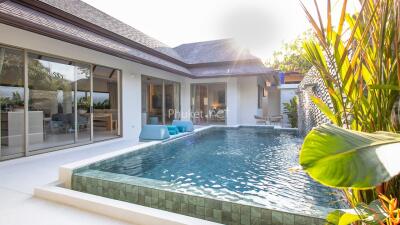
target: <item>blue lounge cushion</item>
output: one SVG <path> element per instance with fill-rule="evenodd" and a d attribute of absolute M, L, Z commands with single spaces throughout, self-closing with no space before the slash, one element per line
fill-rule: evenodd
<path fill-rule="evenodd" d="M 184 133 L 182 132 L 186 132 L 186 127 L 182 126 L 178 126 L 177 129 L 178 127 L 179 132 Z"/>
<path fill-rule="evenodd" d="M 161 140 L 168 139 L 170 136 L 167 126 L 163 125 L 144 125 L 141 131 L 139 138 L 142 140 Z"/>
<path fill-rule="evenodd" d="M 168 125 L 167 127 L 170 135 L 174 135 L 179 134 L 179 130 L 176 126 L 172 125 Z"/>
<path fill-rule="evenodd" d="M 185 130 L 185 132 L 190 132 L 194 131 L 194 127 L 192 121 L 177 120 L 173 120 L 173 121 L 172 125 L 177 126 L 179 130 L 180 129 Z"/>

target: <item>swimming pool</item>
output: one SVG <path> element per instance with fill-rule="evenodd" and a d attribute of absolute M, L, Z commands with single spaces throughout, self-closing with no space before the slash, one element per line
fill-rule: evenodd
<path fill-rule="evenodd" d="M 303 172 L 291 172 L 290 168 L 298 166 L 298 152 L 303 140 L 291 132 L 277 131 L 272 129 L 251 127 L 231 128 L 214 128 L 177 140 L 161 144 L 88 166 L 79 170 L 74 173 L 73 188 L 80 191 L 93 192 L 99 191 L 99 187 L 94 188 L 84 187 L 83 179 L 97 178 L 96 184 L 103 180 L 110 180 L 116 183 L 129 184 L 139 187 L 145 187 L 156 190 L 182 194 L 182 196 L 194 196 L 260 208 L 272 209 L 295 214 L 322 217 L 329 209 L 340 207 L 337 195 L 334 190 L 323 186 L 315 182 Z M 111 194 L 120 197 L 120 192 Z M 127 186 L 122 187 L 127 191 Z M 142 203 L 147 203 L 145 198 Z M 222 220 L 216 222 L 227 222 Z M 203 218 L 207 219 L 207 214 Z"/>

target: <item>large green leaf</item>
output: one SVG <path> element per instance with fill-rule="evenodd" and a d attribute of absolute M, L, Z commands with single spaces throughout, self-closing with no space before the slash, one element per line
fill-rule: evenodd
<path fill-rule="evenodd" d="M 312 178 L 325 185 L 340 188 L 346 188 L 350 187 L 364 189 L 372 188 L 400 173 L 400 134 L 385 132 L 377 132 L 372 134 L 348 130 L 329 124 L 325 124 L 312 130 L 306 137 L 300 153 L 300 164 L 308 173 Z"/>
<path fill-rule="evenodd" d="M 360 221 L 365 222 L 362 224 L 377 225 L 381 224 L 380 222 L 388 218 L 389 216 L 382 207 L 382 203 L 378 200 L 374 200 L 368 205 L 361 203 L 357 205 L 354 209 L 341 209 L 335 210 L 331 212 L 327 215 L 326 220 L 328 224 L 341 225 L 347 225 L 352 224 L 355 222 Z"/>

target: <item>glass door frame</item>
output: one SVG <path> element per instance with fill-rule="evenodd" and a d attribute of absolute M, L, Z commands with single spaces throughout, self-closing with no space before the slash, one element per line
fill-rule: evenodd
<path fill-rule="evenodd" d="M 197 124 L 194 117 L 193 119 L 194 113 L 198 110 L 196 105 L 196 101 L 195 97 L 196 93 L 196 88 L 201 85 L 205 86 L 207 95 L 207 102 L 208 100 L 207 107 L 207 112 L 205 112 L 208 116 L 210 109 L 210 98 L 209 93 L 210 95 L 210 90 L 209 86 L 214 84 L 219 85 L 224 85 L 225 99 L 225 107 L 226 107 L 227 107 L 228 99 L 227 94 L 228 92 L 227 87 L 227 83 L 225 82 L 205 83 L 200 82 L 198 83 L 191 83 L 190 86 L 190 105 L 191 113 L 190 111 L 191 119 L 190 119 L 194 124 L 198 125 Z M 225 114 L 224 123 L 222 124 L 226 125 L 227 123 L 227 113 L 226 108 L 225 109 Z M 211 123 L 209 122 L 209 118 L 205 118 L 207 122 L 205 124 L 210 125 L 217 124 L 215 123 Z M 194 99 L 194 104 L 192 104 L 192 96 Z M 194 94 L 194 96 L 191 95 Z"/>
<path fill-rule="evenodd" d="M 181 108 L 181 101 L 182 87 L 181 82 L 174 81 L 147 75 L 143 74 L 141 76 L 141 88 L 143 89 L 144 80 L 147 78 L 160 80 L 162 89 L 161 93 L 162 97 L 161 108 L 162 109 L 161 116 L 161 125 L 167 125 L 166 122 L 166 114 L 167 116 L 166 107 L 166 90 L 165 86 L 172 83 L 173 84 L 177 84 L 179 88 L 178 97 L 179 104 L 177 108 L 176 108 L 180 114 Z M 147 98 L 149 97 L 147 91 L 146 92 L 146 114 L 148 114 L 148 108 L 147 104 L 148 104 Z M 142 126 L 149 124 L 148 122 L 148 118 L 146 118 L 145 124 L 142 124 Z M 143 109 L 143 102 L 141 102 L 141 109 Z M 143 92 L 140 93 L 143 94 Z M 140 99 L 143 100 L 143 98 Z"/>
<path fill-rule="evenodd" d="M 118 111 L 117 115 L 118 119 L 117 124 L 117 136 L 108 139 L 95 141 L 94 139 L 93 122 L 93 72 L 93 68 L 96 64 L 68 58 L 60 56 L 22 48 L 8 45 L 0 43 L 0 47 L 14 49 L 23 51 L 24 67 L 24 115 L 23 136 L 21 141 L 24 148 L 23 152 L 5 156 L 2 155 L 2 150 L 0 144 L 0 161 L 8 160 L 22 157 L 26 157 L 49 152 L 80 146 L 101 142 L 123 137 L 122 128 L 122 69 L 115 69 L 117 74 L 118 83 L 117 88 L 117 93 Z M 86 142 L 77 142 L 78 135 L 78 131 L 77 127 L 78 123 L 77 117 L 78 117 L 77 87 L 78 81 L 75 79 L 74 85 L 74 124 L 74 143 L 70 144 L 57 146 L 34 150 L 29 150 L 29 99 L 30 95 L 29 86 L 29 53 L 37 54 L 58 59 L 67 60 L 75 64 L 80 63 L 85 64 L 90 66 L 90 106 L 89 110 L 90 132 L 90 139 Z M 76 79 L 76 68 L 75 70 L 75 77 Z"/>

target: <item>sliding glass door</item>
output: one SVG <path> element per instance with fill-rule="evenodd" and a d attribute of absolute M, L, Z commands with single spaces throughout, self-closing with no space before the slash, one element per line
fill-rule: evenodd
<path fill-rule="evenodd" d="M 36 150 L 65 145 L 73 144 L 79 141 L 90 141 L 90 116 L 87 112 L 83 113 L 84 109 L 80 103 L 78 112 L 77 102 L 83 103 L 82 97 L 78 97 L 79 86 L 81 89 L 90 89 L 90 85 L 84 88 L 85 84 L 90 77 L 90 65 L 74 65 L 74 63 L 67 61 L 35 54 L 28 54 L 29 61 L 28 82 L 29 91 L 28 134 L 29 150 Z M 82 140 L 78 140 L 80 136 Z"/>
<path fill-rule="evenodd" d="M 213 83 L 211 84 L 191 84 L 191 111 L 192 121 L 196 124 L 226 124 L 226 83 Z"/>
<path fill-rule="evenodd" d="M 120 70 L 63 59 L 0 46 L 0 123 L 1 127 L 0 134 L 0 160 L 45 152 L 76 145 L 85 144 L 121 136 L 121 96 L 120 80 L 121 74 Z"/>
<path fill-rule="evenodd" d="M 24 53 L 22 50 L 0 47 L 0 123 L 1 127 L 0 134 L 0 157 L 22 156 L 25 152 L 24 143 L 24 109 L 25 103 L 24 99 L 25 95 L 24 86 Z"/>
<path fill-rule="evenodd" d="M 104 140 L 120 136 L 120 71 L 115 69 L 110 68 L 101 66 L 95 66 L 93 69 L 93 123 L 94 139 L 95 141 Z"/>
<path fill-rule="evenodd" d="M 161 79 L 147 76 L 142 76 L 142 124 L 171 124 L 174 119 L 178 119 L 178 117 L 180 110 L 180 84 L 176 82 Z"/>

